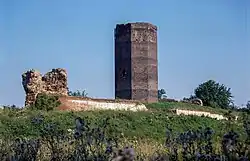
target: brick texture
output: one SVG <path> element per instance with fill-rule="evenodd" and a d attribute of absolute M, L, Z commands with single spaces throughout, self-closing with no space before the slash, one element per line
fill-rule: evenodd
<path fill-rule="evenodd" d="M 122 99 L 128 99 L 144 101 L 149 102 L 158 102 L 158 78 L 157 43 L 157 27 L 149 23 L 129 23 L 127 24 L 120 24 L 116 25 L 115 32 L 115 96 Z"/>
<path fill-rule="evenodd" d="M 66 96 L 68 95 L 67 78 L 67 74 L 66 70 L 61 68 L 56 68 L 58 69 L 53 69 L 49 72 L 42 76 L 39 71 L 34 70 L 30 70 L 22 74 L 22 84 L 26 94 L 25 105 L 26 106 L 30 105 L 34 103 L 38 94 L 40 93 L 44 93 L 49 94 Z"/>

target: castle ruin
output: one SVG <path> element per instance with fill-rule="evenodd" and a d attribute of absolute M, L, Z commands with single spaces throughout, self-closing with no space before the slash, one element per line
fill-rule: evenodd
<path fill-rule="evenodd" d="M 137 22 L 135 23 L 121 24 L 117 24 L 115 30 L 115 97 L 120 99 L 133 101 L 134 100 L 144 102 L 158 102 L 158 74 L 157 51 L 157 27 L 149 23 Z M 67 74 L 66 70 L 61 68 L 56 68 L 42 76 L 39 71 L 31 70 L 28 71 L 22 75 L 22 83 L 26 94 L 25 107 L 34 103 L 38 94 L 41 93 L 50 94 L 54 94 L 62 96 L 68 96 L 67 78 Z"/>
<path fill-rule="evenodd" d="M 58 69 L 54 69 L 43 76 L 42 77 L 41 73 L 35 70 L 30 70 L 22 74 L 22 84 L 26 94 L 25 105 L 26 106 L 33 104 L 35 102 L 36 98 L 39 93 L 52 94 L 64 96 L 68 96 L 67 78 L 67 74 L 66 70 L 61 68 L 56 68 Z"/>
<path fill-rule="evenodd" d="M 148 102 L 158 102 L 158 73 L 157 50 L 157 27 L 149 23 L 136 22 L 138 23 L 120 24 L 116 25 L 115 32 L 115 97 L 118 98 L 125 99 L 138 100 Z"/>
<path fill-rule="evenodd" d="M 115 110 L 119 110 L 142 111 L 146 111 L 147 109 L 145 105 L 139 102 L 131 100 L 119 100 L 119 101 L 112 99 L 97 99 L 85 97 L 80 97 L 68 96 L 67 77 L 66 69 L 58 68 L 46 73 L 43 77 L 38 71 L 34 70 L 30 70 L 26 72 L 22 75 L 22 81 L 23 87 L 26 93 L 25 106 L 28 106 L 34 104 L 39 93 L 43 93 L 51 95 L 55 95 L 59 96 L 60 105 L 56 108 L 59 110 L 63 110 L 82 111 L 99 109 L 104 110 L 109 110 L 107 109 Z"/>

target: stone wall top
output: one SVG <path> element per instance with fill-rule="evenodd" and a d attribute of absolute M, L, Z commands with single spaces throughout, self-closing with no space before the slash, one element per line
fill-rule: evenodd
<path fill-rule="evenodd" d="M 125 100 L 105 99 L 97 99 L 85 97 L 75 97 L 67 96 L 63 96 L 59 98 L 59 100 L 61 103 L 58 108 L 60 110 L 80 111 L 97 110 L 119 110 L 138 111 L 147 111 L 147 109 L 145 105 L 137 101 Z"/>
<path fill-rule="evenodd" d="M 120 99 L 112 99 L 96 98 L 84 97 L 68 96 L 62 96 L 61 95 L 60 100 L 67 100 L 65 99 L 70 100 L 90 100 L 98 102 L 103 102 L 116 103 L 114 102 L 121 103 L 129 104 L 134 103 L 141 104 L 144 102 L 136 100 Z"/>

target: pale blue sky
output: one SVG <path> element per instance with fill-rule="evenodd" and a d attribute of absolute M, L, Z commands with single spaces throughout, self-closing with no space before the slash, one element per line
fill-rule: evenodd
<path fill-rule="evenodd" d="M 129 0 L 93 0 L 89 1 L 83 0 L 0 0 L 0 67 L 1 71 L 0 82 L 0 104 L 16 104 L 20 106 L 24 104 L 25 94 L 21 82 L 21 74 L 29 69 L 34 68 L 44 73 L 54 68 L 66 68 L 68 72 L 68 83 L 71 90 L 81 90 L 86 89 L 90 96 L 100 98 L 114 98 L 114 44 L 113 31 L 117 23 L 123 23 L 141 21 L 150 22 L 158 26 L 158 41 L 159 87 L 166 89 L 168 97 L 179 99 L 188 97 L 199 84 L 209 79 L 213 79 L 232 88 L 232 92 L 238 105 L 245 104 L 250 98 L 250 15 L 250 0 L 244 0 Z"/>

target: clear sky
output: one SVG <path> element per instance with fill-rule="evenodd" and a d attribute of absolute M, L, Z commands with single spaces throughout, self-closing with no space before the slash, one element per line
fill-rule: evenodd
<path fill-rule="evenodd" d="M 54 68 L 66 68 L 68 73 L 68 83 L 71 90 L 86 90 L 90 97 L 105 98 L 114 98 L 114 29 L 116 24 L 139 21 L 150 22 L 158 26 L 158 52 L 159 74 L 159 88 L 164 88 L 167 92 L 168 97 L 178 99 L 189 96 L 199 84 L 209 79 L 213 79 L 231 88 L 236 104 L 245 104 L 250 98 L 250 0 L 133 0 L 89 0 L 0 0 L 0 104 L 15 104 L 19 106 L 23 106 L 25 95 L 21 81 L 22 73 L 33 68 L 38 70 L 44 74 Z"/>

